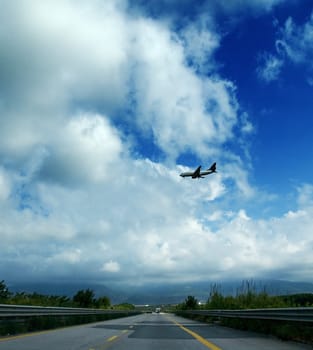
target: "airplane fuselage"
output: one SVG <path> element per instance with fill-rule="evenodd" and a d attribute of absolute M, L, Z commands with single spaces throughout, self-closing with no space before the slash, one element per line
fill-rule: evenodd
<path fill-rule="evenodd" d="M 213 171 L 209 171 L 210 170 L 206 171 L 202 171 L 198 174 L 194 174 L 193 172 L 185 172 L 180 174 L 181 177 L 185 177 L 200 178 L 203 176 L 209 175 L 209 174 L 213 173 Z"/>
<path fill-rule="evenodd" d="M 198 178 L 203 178 L 203 177 L 212 173 L 216 172 L 216 163 L 213 163 L 211 167 L 208 169 L 204 171 L 201 171 L 201 166 L 200 166 L 193 172 L 184 172 L 179 175 L 182 177 L 192 177 L 193 179 Z"/>

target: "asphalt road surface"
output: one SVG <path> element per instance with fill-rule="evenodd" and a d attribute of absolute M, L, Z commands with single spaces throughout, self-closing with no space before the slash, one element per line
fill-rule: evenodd
<path fill-rule="evenodd" d="M 215 350 L 297 350 L 312 349 L 311 346 L 290 342 L 284 342 L 277 339 L 250 332 L 245 332 L 218 326 L 199 323 L 169 314 L 143 314 L 141 315 L 79 326 L 9 337 L 0 337 L 0 350 L 127 350 L 204 350 L 208 349 Z"/>

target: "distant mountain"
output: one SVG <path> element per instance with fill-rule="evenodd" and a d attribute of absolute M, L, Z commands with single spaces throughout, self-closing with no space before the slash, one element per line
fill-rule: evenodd
<path fill-rule="evenodd" d="M 275 280 L 249 280 L 245 281 L 198 282 L 173 284 L 155 285 L 148 285 L 136 288 L 130 292 L 127 302 L 134 304 L 174 304 L 183 302 L 189 294 L 190 295 L 195 296 L 199 301 L 206 302 L 210 294 L 212 286 L 216 286 L 223 295 L 234 295 L 246 291 L 247 287 L 247 283 L 249 283 L 251 288 L 256 292 L 266 291 L 269 295 L 282 295 L 302 293 L 313 293 L 313 283 L 305 282 L 295 282 Z"/>
<path fill-rule="evenodd" d="M 77 291 L 89 288 L 95 292 L 96 297 L 103 296 L 108 296 L 113 304 L 125 302 L 137 305 L 147 305 L 174 304 L 183 302 L 189 294 L 194 296 L 200 301 L 206 302 L 209 296 L 212 286 L 217 286 L 220 292 L 225 295 L 235 295 L 238 293 L 243 292 L 249 283 L 251 288 L 257 292 L 265 290 L 269 295 L 282 295 L 302 293 L 313 293 L 313 283 L 305 282 L 295 282 L 275 280 L 248 280 L 238 281 L 202 282 L 179 283 L 171 284 L 148 284 L 141 286 L 134 286 L 126 285 L 117 287 L 113 286 L 108 287 L 101 284 L 92 283 L 87 284 L 83 283 L 13 283 L 7 286 L 11 292 L 23 292 L 31 293 L 35 292 L 48 295 L 63 295 L 71 297 L 76 294 Z"/>

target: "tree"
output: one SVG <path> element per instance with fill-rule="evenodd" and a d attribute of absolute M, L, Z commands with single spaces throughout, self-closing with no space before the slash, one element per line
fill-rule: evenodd
<path fill-rule="evenodd" d="M 196 309 L 198 307 L 198 303 L 197 299 L 193 296 L 188 296 L 185 300 L 185 309 Z"/>
<path fill-rule="evenodd" d="M 4 280 L 3 279 L 0 283 L 0 302 L 3 302 L 1 303 L 8 301 L 9 298 L 11 294 L 8 289 L 6 285 L 5 284 Z"/>
<path fill-rule="evenodd" d="M 95 302 L 96 307 L 99 308 L 105 309 L 109 308 L 111 304 L 110 299 L 106 296 L 102 296 L 104 297 L 99 297 Z"/>
<path fill-rule="evenodd" d="M 94 302 L 95 302 L 94 297 L 94 293 L 92 290 L 88 289 L 84 290 L 81 290 L 77 292 L 73 298 L 73 301 L 80 307 L 89 307 L 93 306 Z"/>

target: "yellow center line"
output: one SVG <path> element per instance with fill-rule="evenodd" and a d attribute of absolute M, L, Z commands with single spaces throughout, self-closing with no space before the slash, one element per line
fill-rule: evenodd
<path fill-rule="evenodd" d="M 124 334 L 125 334 L 130 330 L 124 329 L 126 330 L 122 330 L 121 333 L 122 334 L 112 336 L 105 341 L 109 342 L 113 342 L 113 341 L 118 339 L 119 338 Z"/>
<path fill-rule="evenodd" d="M 107 339 L 108 342 L 112 342 L 114 340 L 118 338 L 119 337 L 115 335 Z"/>
<path fill-rule="evenodd" d="M 185 327 L 179 323 L 174 320 L 171 320 L 171 321 L 183 330 L 192 336 L 197 340 L 208 348 L 212 350 L 223 350 L 217 346 L 209 341 L 202 337 L 198 334 Z"/>

